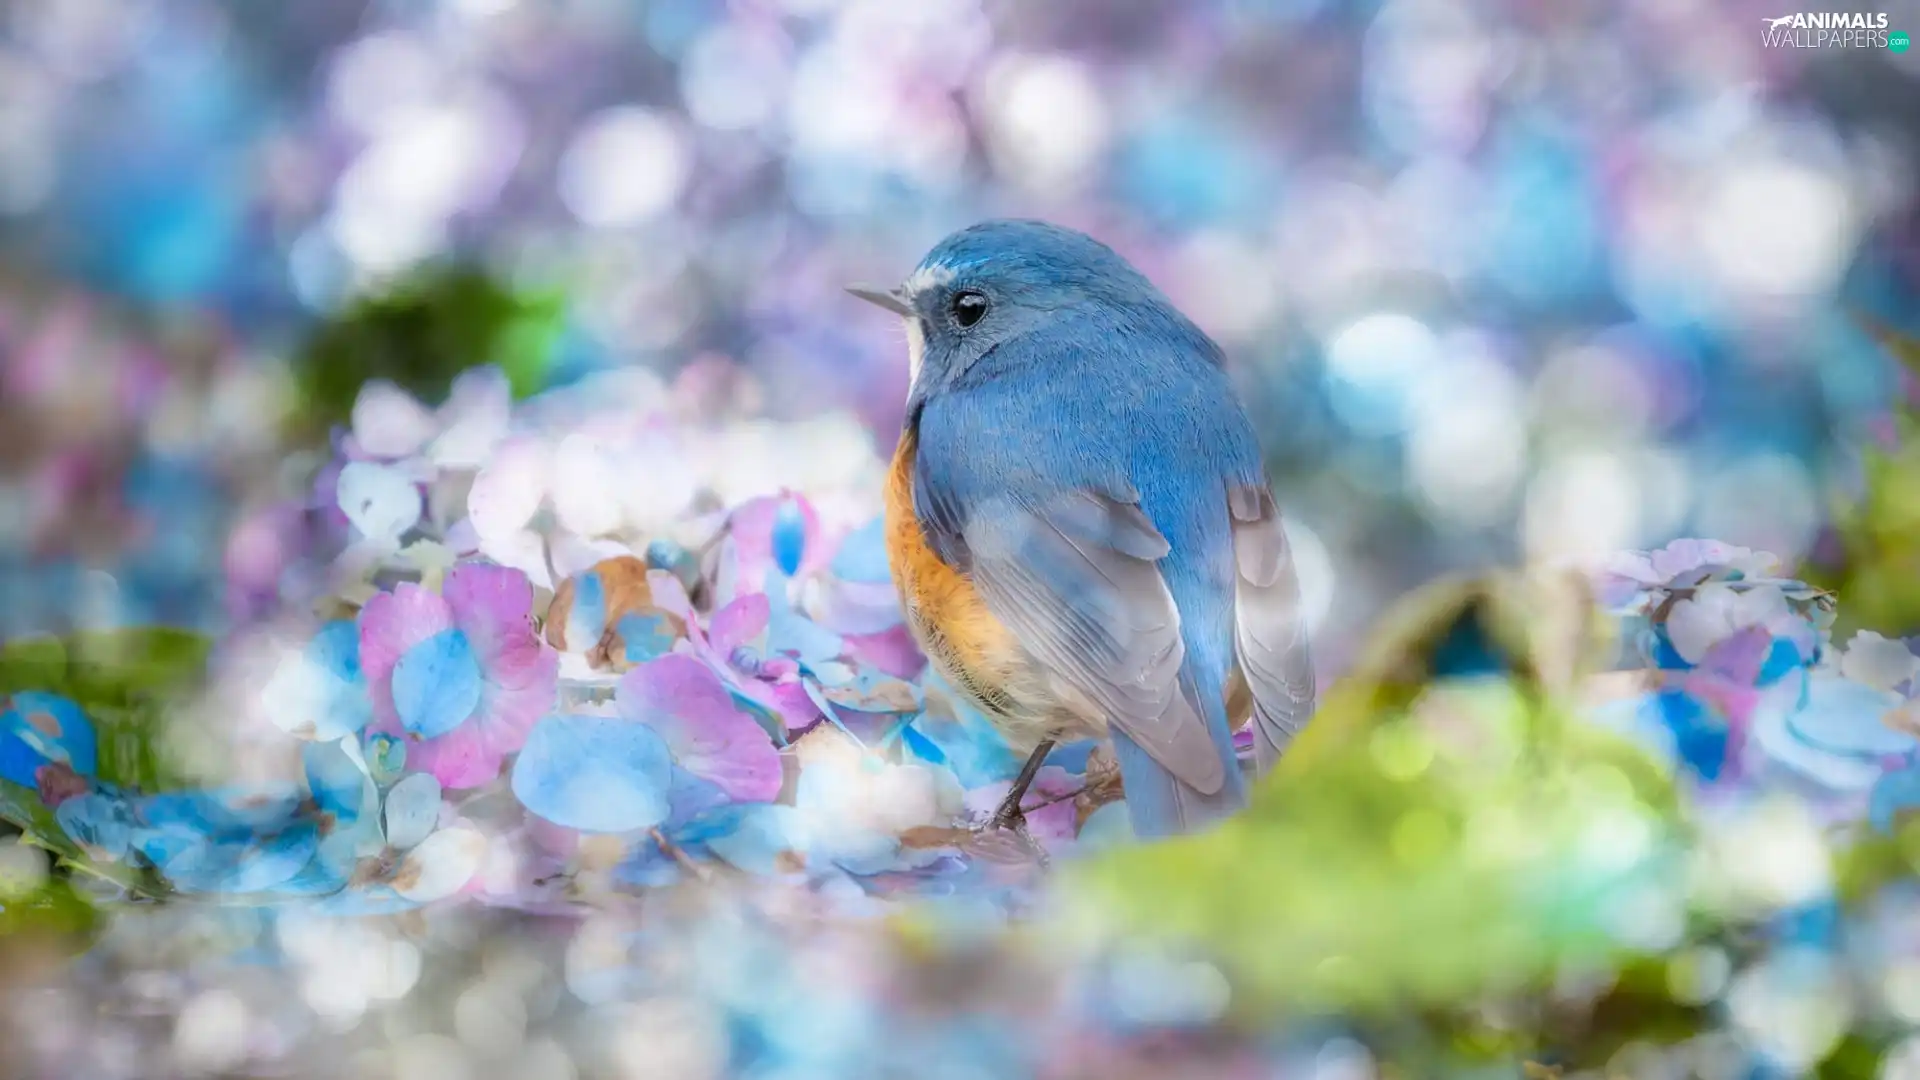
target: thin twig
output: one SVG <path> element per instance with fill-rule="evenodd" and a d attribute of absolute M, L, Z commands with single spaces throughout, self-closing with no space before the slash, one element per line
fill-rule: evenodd
<path fill-rule="evenodd" d="M 660 828 L 656 827 L 649 830 L 649 835 L 661 847 L 662 851 L 670 857 L 684 869 L 703 882 L 710 882 L 711 876 L 709 869 L 692 858 L 682 849 L 668 839 Z"/>

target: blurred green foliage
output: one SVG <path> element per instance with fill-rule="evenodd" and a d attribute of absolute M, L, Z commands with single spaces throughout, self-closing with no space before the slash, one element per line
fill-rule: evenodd
<path fill-rule="evenodd" d="M 1433 1013 L 1452 1058 L 1514 1060 L 1553 1040 L 1546 1021 L 1492 1028 L 1476 1010 L 1486 1000 L 1543 1002 L 1557 975 L 1573 970 L 1632 970 L 1640 955 L 1617 935 L 1607 913 L 1636 891 L 1672 879 L 1684 849 L 1679 797 L 1664 769 L 1632 743 L 1575 719 L 1572 692 L 1604 652 L 1604 637 L 1583 589 L 1569 581 L 1500 576 L 1436 584 L 1406 600 L 1350 675 L 1329 689 L 1314 722 L 1255 793 L 1249 813 L 1206 835 L 1116 851 L 1072 870 L 1072 923 L 1119 936 L 1200 948 L 1224 967 L 1250 1020 L 1279 1011 L 1337 1012 L 1394 1023 L 1413 1013 Z M 1615 1010 L 1630 1023 L 1609 1044 L 1697 1022 L 1693 1010 L 1668 999 L 1663 965 L 1649 961 L 1660 978 L 1614 982 Z"/>
<path fill-rule="evenodd" d="M 109 782 L 155 792 L 180 786 L 182 779 L 164 736 L 166 713 L 198 688 L 203 678 L 212 643 L 207 637 L 187 630 L 151 627 L 53 637 L 21 638 L 0 646 L 0 694 L 36 690 L 60 694 L 75 701 L 94 723 L 98 737 L 100 777 Z"/>
<path fill-rule="evenodd" d="M 1832 527 L 1840 549 L 1838 560 L 1828 566 L 1814 561 L 1800 571 L 1804 579 L 1845 596 L 1835 630 L 1842 639 L 1863 628 L 1900 636 L 1920 633 L 1920 412 L 1902 395 L 1893 407 L 1896 443 L 1890 448 L 1867 445 L 1862 452 L 1862 493 L 1857 501 L 1843 502 L 1831 508 Z M 1867 327 L 1910 376 L 1920 380 L 1920 340 L 1864 319 Z"/>
<path fill-rule="evenodd" d="M 102 915 L 68 877 L 42 873 L 21 881 L 7 880 L 7 875 L 0 873 L 0 984 L 28 975 L 32 966 L 85 950 L 101 927 Z"/>
<path fill-rule="evenodd" d="M 332 425 L 347 422 L 362 384 L 371 379 L 388 379 L 431 405 L 442 401 L 454 376 L 471 367 L 493 363 L 505 372 L 516 397 L 523 397 L 544 387 L 563 327 L 565 300 L 559 291 L 520 292 L 475 267 L 433 267 L 387 290 L 361 298 L 319 327 L 293 361 L 298 399 L 291 422 L 294 437 L 321 439 Z"/>

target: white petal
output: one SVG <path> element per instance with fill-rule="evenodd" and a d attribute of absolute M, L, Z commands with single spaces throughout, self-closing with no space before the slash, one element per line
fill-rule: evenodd
<path fill-rule="evenodd" d="M 367 454 L 383 458 L 399 458 L 415 453 L 434 435 L 435 426 L 432 414 L 416 398 L 388 380 L 376 379 L 364 384 L 353 407 L 351 419 L 354 439 Z"/>
<path fill-rule="evenodd" d="M 1920 657 L 1916 657 L 1902 641 L 1889 639 L 1875 632 L 1863 630 L 1857 633 L 1846 647 L 1839 664 L 1841 674 L 1845 677 L 1882 690 L 1889 690 L 1920 673 Z"/>
<path fill-rule="evenodd" d="M 453 895 L 474 878 L 486 858 L 488 846 L 485 836 L 473 829 L 457 827 L 435 832 L 405 856 L 393 877 L 392 888 L 406 899 L 426 903 Z"/>
<path fill-rule="evenodd" d="M 1699 663 L 1711 646 L 1728 636 L 1732 629 L 1725 600 L 1713 595 L 1713 586 L 1697 590 L 1694 598 L 1676 602 L 1667 618 L 1666 627 L 1669 638 L 1678 654 L 1689 663 Z"/>
<path fill-rule="evenodd" d="M 551 475 L 551 457 L 546 445 L 536 440 L 522 438 L 509 441 L 498 448 L 492 458 L 478 473 L 468 499 L 469 520 L 483 541 L 507 536 L 526 527 L 536 514 L 547 496 Z"/>
<path fill-rule="evenodd" d="M 534 586 L 551 590 L 556 588 L 547 564 L 545 541 L 538 535 L 528 531 L 521 531 L 490 539 L 482 538 L 479 551 L 487 558 L 501 565 L 522 571 Z"/>
<path fill-rule="evenodd" d="M 1782 590 L 1774 586 L 1761 586 L 1742 590 L 1734 590 L 1728 613 L 1732 628 L 1767 625 L 1776 618 L 1790 615 L 1790 608 Z"/>
<path fill-rule="evenodd" d="M 626 522 L 635 529 L 648 534 L 656 533 L 681 517 L 693 504 L 699 489 L 699 479 L 689 464 L 693 459 L 684 440 L 663 435 L 644 436 L 633 448 L 631 458 L 633 465 L 616 491 Z"/>
<path fill-rule="evenodd" d="M 393 848 L 404 851 L 419 845 L 432 831 L 438 820 L 441 808 L 442 789 L 438 780 L 429 773 L 413 773 L 402 778 L 387 794 L 383 820 L 387 842 Z"/>
<path fill-rule="evenodd" d="M 634 471 L 624 465 L 616 452 L 587 436 L 575 434 L 564 438 L 556 451 L 552 489 L 555 512 L 561 524 L 579 536 L 592 537 L 614 532 L 621 526 L 624 515 L 620 492 Z"/>
<path fill-rule="evenodd" d="M 419 521 L 422 511 L 422 497 L 415 484 L 397 469 L 369 462 L 358 461 L 350 463 L 343 469 L 339 478 L 336 497 L 339 506 L 362 536 L 378 544 L 392 545 Z"/>
<path fill-rule="evenodd" d="M 463 372 L 455 381 L 447 403 L 441 408 L 438 419 L 442 432 L 430 447 L 430 456 L 439 466 L 451 468 L 475 468 L 485 464 L 497 446 L 507 436 L 510 421 L 511 391 L 507 378 L 497 367 L 482 367 Z"/>
<path fill-rule="evenodd" d="M 606 539 L 584 539 L 566 531 L 556 531 L 549 539 L 554 571 L 564 579 L 589 569 L 599 562 L 609 558 L 637 555 L 631 548 L 618 541 Z"/>

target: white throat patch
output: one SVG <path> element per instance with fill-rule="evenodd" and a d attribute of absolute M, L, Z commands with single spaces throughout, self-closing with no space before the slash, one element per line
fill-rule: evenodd
<path fill-rule="evenodd" d="M 912 316 L 902 319 L 906 327 L 909 357 L 909 396 L 917 383 L 922 367 L 925 349 L 925 338 L 920 319 Z"/>

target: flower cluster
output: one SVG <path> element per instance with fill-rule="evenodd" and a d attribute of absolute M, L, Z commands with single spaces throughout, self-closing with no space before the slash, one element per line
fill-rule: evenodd
<path fill-rule="evenodd" d="M 1781 576 L 1774 556 L 1712 541 L 1683 540 L 1656 551 L 1617 555 L 1595 575 L 1602 602 L 1623 618 L 1646 676 L 1640 692 L 1610 701 L 1596 711 L 1602 721 L 1636 731 L 1664 749 L 1712 790 L 1749 799 L 1756 790 L 1789 790 L 1822 806 L 1838 820 L 1868 819 L 1877 829 L 1890 829 L 1901 812 L 1920 804 L 1920 660 L 1913 641 L 1862 630 L 1843 645 L 1829 640 L 1836 600 L 1826 592 Z"/>
<path fill-rule="evenodd" d="M 821 504 L 784 489 L 713 508 L 726 478 L 702 474 L 673 448 L 710 434 L 673 413 L 655 383 L 614 380 L 587 414 L 568 396 L 572 433 L 554 441 L 541 419 L 550 399 L 512 407 L 500 373 L 479 368 L 460 379 L 446 404 L 432 410 L 390 384 L 367 385 L 316 485 L 337 528 L 320 620 L 255 680 L 258 711 L 302 747 L 300 776 L 261 785 L 159 793 L 127 790 L 96 778 L 86 719 L 70 702 L 17 694 L 0 751 L 6 778 L 38 790 L 67 834 L 93 861 L 152 873 L 170 891 L 300 902 L 335 912 L 393 910 L 467 893 L 494 905 L 539 905 L 603 879 L 633 889 L 727 869 L 883 893 L 968 874 L 969 824 L 986 816 L 1019 764 L 988 723 L 922 677 L 924 664 L 901 623 L 877 520 L 855 500 L 828 490 Z M 1085 745 L 1063 749 L 1034 786 L 1034 835 L 1053 850 L 1068 851 L 1093 807 L 1080 797 Z"/>

